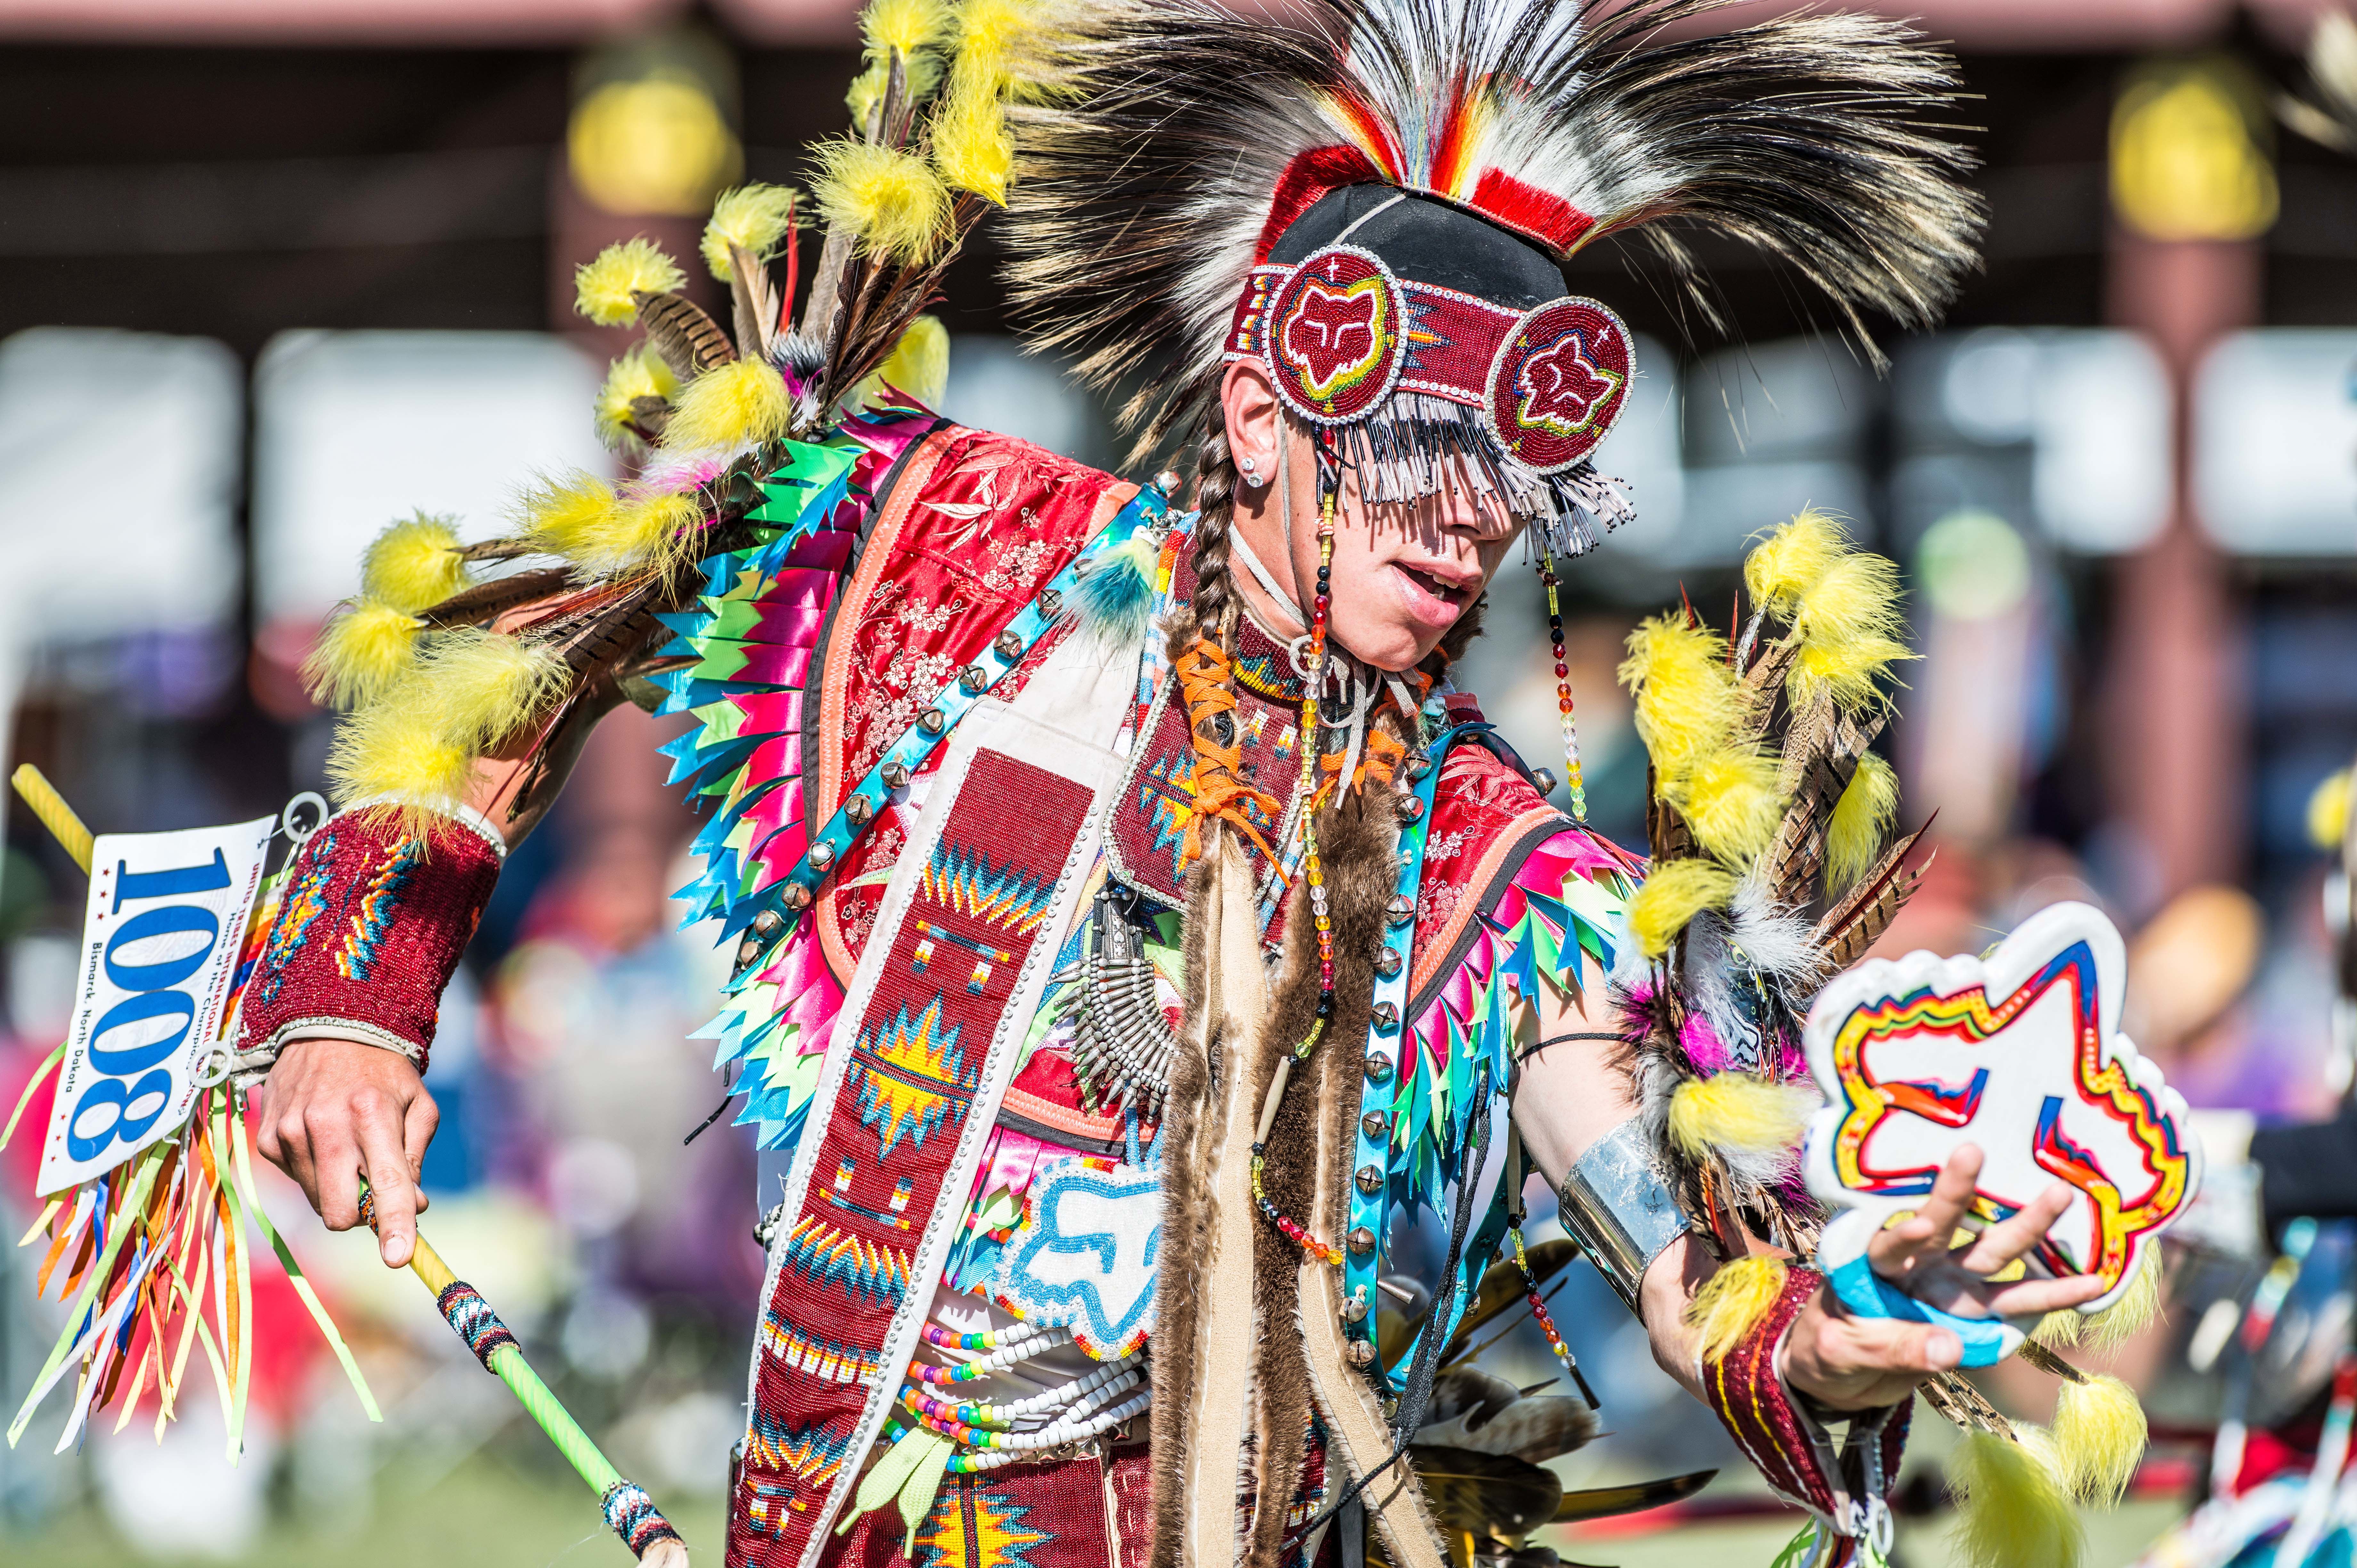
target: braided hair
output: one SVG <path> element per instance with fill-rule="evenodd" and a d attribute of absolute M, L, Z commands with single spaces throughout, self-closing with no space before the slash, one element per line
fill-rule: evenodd
<path fill-rule="evenodd" d="M 1234 491 L 1238 478 L 1221 408 L 1215 403 L 1204 419 L 1204 434 L 1198 450 L 1195 500 L 1199 512 L 1192 542 L 1191 562 L 1197 581 L 1187 615 L 1173 619 L 1169 654 L 1175 661 L 1202 634 L 1218 636 L 1236 601 L 1229 564 Z"/>

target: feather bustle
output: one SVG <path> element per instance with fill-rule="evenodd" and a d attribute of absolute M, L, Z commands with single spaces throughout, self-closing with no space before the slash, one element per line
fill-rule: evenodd
<path fill-rule="evenodd" d="M 744 357 L 767 360 L 779 316 L 779 299 L 765 265 L 743 246 L 731 244 L 727 249 L 731 259 L 730 282 L 733 324 L 736 338 Z"/>
<path fill-rule="evenodd" d="M 1811 884 L 1824 864 L 1831 822 L 1866 750 L 1882 729 L 1886 715 L 1875 712 L 1863 717 L 1836 712 L 1828 696 L 1811 706 L 1813 736 L 1802 737 L 1799 725 L 1786 737 L 1785 767 L 1794 779 L 1787 793 L 1790 803 L 1776 839 L 1762 861 L 1778 903 L 1791 908 L 1807 902 Z"/>
<path fill-rule="evenodd" d="M 524 571 L 478 585 L 419 612 L 429 626 L 439 627 L 489 623 L 522 607 L 560 596 L 573 581 L 574 574 L 566 567 L 551 567 Z"/>

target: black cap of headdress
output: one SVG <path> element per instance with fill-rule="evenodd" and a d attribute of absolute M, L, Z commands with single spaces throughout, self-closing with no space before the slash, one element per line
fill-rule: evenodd
<path fill-rule="evenodd" d="M 1294 264 L 1317 251 L 1340 242 L 1374 252 L 1401 279 L 1463 292 L 1519 313 L 1566 294 L 1563 272 L 1554 257 L 1531 241 L 1458 206 L 1381 184 L 1364 184 L 1326 193 L 1285 230 L 1266 258 L 1273 263 Z"/>

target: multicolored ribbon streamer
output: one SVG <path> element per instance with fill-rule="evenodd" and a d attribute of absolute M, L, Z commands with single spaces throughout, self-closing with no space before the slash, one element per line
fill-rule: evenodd
<path fill-rule="evenodd" d="M 19 1244 L 48 1235 L 49 1249 L 36 1271 L 36 1294 L 46 1294 L 55 1278 L 67 1322 L 7 1430 L 14 1447 L 40 1403 L 71 1375 L 72 1406 L 56 1449 L 71 1447 L 109 1403 L 120 1404 L 114 1430 L 125 1428 L 152 1381 L 157 1395 L 156 1435 L 173 1417 L 193 1348 L 201 1345 L 224 1410 L 228 1458 L 239 1457 L 254 1359 L 252 1266 L 257 1240 L 267 1243 L 344 1371 L 370 1421 L 382 1419 L 350 1350 L 258 1198 L 241 1104 L 226 1082 L 199 1088 L 181 1126 L 157 1136 L 126 1163 L 53 1195 Z M 24 764 L 12 775 L 16 791 L 86 874 L 91 869 L 94 837 L 39 769 Z M 274 890 L 265 882 L 263 898 L 242 935 L 238 980 L 243 983 L 275 911 Z M 0 1133 L 4 1149 L 38 1090 L 67 1060 L 62 1040 L 34 1073 Z"/>

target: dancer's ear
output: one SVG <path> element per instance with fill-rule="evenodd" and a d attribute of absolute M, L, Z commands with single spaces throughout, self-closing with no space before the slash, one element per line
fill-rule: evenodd
<path fill-rule="evenodd" d="M 1239 477 L 1236 503 L 1240 509 L 1256 513 L 1272 493 L 1278 471 L 1278 444 L 1283 427 L 1279 402 L 1266 368 L 1257 360 L 1238 360 L 1228 367 L 1222 384 L 1222 402 L 1231 456 Z"/>

